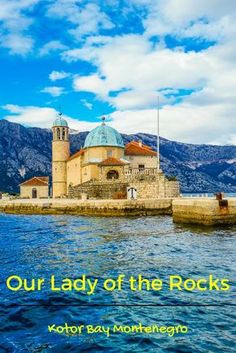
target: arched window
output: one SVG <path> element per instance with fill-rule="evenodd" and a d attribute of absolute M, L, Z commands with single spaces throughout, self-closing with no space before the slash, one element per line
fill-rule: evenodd
<path fill-rule="evenodd" d="M 107 174 L 107 178 L 108 180 L 117 179 L 119 178 L 119 173 L 115 170 L 110 170 Z"/>
<path fill-rule="evenodd" d="M 37 190 L 38 189 L 34 188 L 32 190 L 32 197 L 33 199 L 37 198 Z"/>
<path fill-rule="evenodd" d="M 66 138 L 66 132 L 64 127 L 62 130 L 62 140 L 65 140 Z"/>
<path fill-rule="evenodd" d="M 60 132 L 60 128 L 57 128 L 57 139 L 59 139 L 60 141 L 61 136 Z"/>

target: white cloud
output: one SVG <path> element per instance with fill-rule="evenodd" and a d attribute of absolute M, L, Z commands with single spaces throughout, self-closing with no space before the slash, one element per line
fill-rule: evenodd
<path fill-rule="evenodd" d="M 161 47 L 153 48 L 150 42 L 140 35 L 128 35 L 115 38 L 107 44 L 99 48 L 93 46 L 78 50 L 65 52 L 63 58 L 69 58 L 87 60 L 98 67 L 98 71 L 102 79 L 96 74 L 83 78 L 81 85 L 88 83 L 88 89 L 93 88 L 93 84 L 89 84 L 91 82 L 95 82 L 95 94 L 98 91 L 97 86 L 101 87 L 101 85 L 105 87 L 105 91 L 110 91 L 126 89 L 142 90 L 147 91 L 161 89 L 168 87 L 175 88 L 196 88 L 201 87 L 208 73 L 212 68 L 212 64 L 208 59 L 204 52 L 197 53 L 195 52 L 186 53 L 180 50 L 176 51 Z M 80 78 L 75 78 L 75 89 L 81 81 Z"/>
<path fill-rule="evenodd" d="M 46 93 L 47 93 L 53 96 L 54 97 L 58 97 L 63 94 L 65 93 L 63 87 L 55 86 L 48 86 L 50 87 L 46 87 L 39 92 Z"/>
<path fill-rule="evenodd" d="M 63 57 L 67 61 L 86 60 L 97 67 L 97 73 L 92 75 L 74 78 L 74 90 L 92 92 L 117 109 L 112 115 L 112 125 L 128 132 L 146 131 L 151 133 L 156 124 L 150 120 L 153 113 L 152 108 L 155 104 L 155 100 L 158 92 L 161 97 L 162 105 L 163 127 L 162 134 L 168 138 L 182 140 L 186 142 L 217 142 L 228 143 L 233 140 L 235 126 L 233 118 L 236 107 L 235 95 L 236 85 L 235 49 L 236 45 L 236 40 L 226 40 L 199 52 L 190 51 L 186 52 L 181 49 L 169 49 L 161 44 L 153 45 L 146 36 L 138 35 L 125 35 L 103 40 L 99 37 L 97 42 L 94 39 L 88 41 L 82 49 L 77 49 L 64 52 Z M 174 95 L 180 90 L 194 91 L 191 95 L 187 95 L 180 100 L 175 100 Z M 101 45 L 97 46 L 98 41 Z"/>
<path fill-rule="evenodd" d="M 74 79 L 74 89 L 77 91 L 92 92 L 98 95 L 103 96 L 107 94 L 106 81 L 102 79 L 97 75 L 95 74 L 96 75 L 83 76 L 79 76 Z"/>
<path fill-rule="evenodd" d="M 233 107 L 229 108 L 225 111 L 224 106 L 212 105 L 206 109 L 205 106 L 196 106 L 194 110 L 191 103 L 182 103 L 177 106 L 165 106 L 160 111 L 160 130 L 161 136 L 171 139 L 193 143 L 235 143 L 236 139 L 236 134 L 232 128 L 233 121 L 230 117 L 234 115 Z M 130 133 L 144 132 L 156 135 L 157 117 L 157 113 L 156 109 L 140 109 L 136 110 L 132 110 L 116 111 L 110 115 L 110 121 L 108 124 L 123 133 Z M 28 106 L 23 107 L 9 104 L 1 108 L 9 112 L 4 118 L 9 121 L 19 123 L 28 126 L 35 126 L 39 127 L 50 128 L 58 113 L 55 109 L 46 107 Z M 98 125 L 101 121 L 93 122 L 88 122 L 83 119 L 79 120 L 65 115 L 64 117 L 68 122 L 70 128 L 80 131 L 87 131 L 92 129 Z"/>
<path fill-rule="evenodd" d="M 35 5 L 40 1 L 38 0 L 12 0 L 8 1 L 4 0 L 0 0 L 0 21 L 3 21 L 6 26 L 9 27 L 13 26 L 15 28 L 17 27 L 16 24 L 20 25 L 21 29 L 22 28 L 21 23 L 22 20 L 28 28 L 28 21 L 24 13 L 24 11 L 28 11 L 32 9 L 34 5 Z"/>
<path fill-rule="evenodd" d="M 161 136 L 174 140 L 191 143 L 211 143 L 226 144 L 231 143 L 236 140 L 236 129 L 233 130 L 234 123 L 232 119 L 233 110 L 229 108 L 225 112 L 224 105 L 212 105 L 207 107 L 198 105 L 193 110 L 193 106 L 189 103 L 182 103 L 176 106 L 166 105 L 160 111 L 160 132 Z M 116 111 L 110 115 L 111 120 L 110 125 L 124 133 L 132 133 L 143 132 L 156 135 L 157 131 L 157 113 L 156 109 L 144 109 L 134 110 Z"/>
<path fill-rule="evenodd" d="M 226 38 L 233 38 L 236 28 L 235 19 L 236 9 L 234 0 L 227 0 L 223 2 L 220 0 L 205 1 L 205 0 L 161 0 L 157 2 L 146 2 L 147 15 L 143 22 L 145 30 L 145 35 L 151 36 L 156 35 L 164 35 L 169 34 L 181 38 L 190 37 L 201 38 L 211 40 L 220 40 Z M 139 0 L 131 0 L 135 3 L 139 2 Z"/>
<path fill-rule="evenodd" d="M 73 35 L 78 40 L 85 35 L 97 34 L 101 29 L 110 29 L 114 26 L 110 19 L 100 8 L 97 3 L 89 3 L 85 5 L 81 2 L 74 0 L 66 1 L 68 0 L 58 0 L 51 5 L 48 10 L 48 16 L 60 18 L 64 18 L 75 26 L 74 28 L 69 30 L 69 33 Z"/>
<path fill-rule="evenodd" d="M 27 54 L 31 51 L 34 42 L 32 38 L 28 36 L 24 36 L 20 34 L 15 34 L 11 33 L 11 34 L 0 36 L 0 43 L 1 45 L 9 50 L 11 54 L 18 54 L 23 56 Z"/>
<path fill-rule="evenodd" d="M 151 107 L 157 106 L 157 96 L 161 97 L 161 101 L 162 103 L 166 101 L 165 97 L 161 96 L 161 94 L 156 92 L 150 91 L 140 91 L 130 90 L 132 91 L 128 91 L 122 92 L 115 97 L 110 97 L 109 100 L 113 106 L 114 106 L 121 110 L 127 110 L 131 109 L 135 107 L 137 109 L 144 109 L 147 107 Z"/>
<path fill-rule="evenodd" d="M 39 54 L 40 56 L 44 56 L 53 53 L 51 52 L 55 52 L 65 50 L 67 49 L 67 46 L 63 44 L 60 41 L 54 40 L 47 43 L 41 48 L 40 47 Z"/>
<path fill-rule="evenodd" d="M 73 0 L 56 0 L 58 1 L 53 1 L 49 7 L 48 8 L 48 16 L 59 18 L 66 18 L 71 22 L 77 22 L 77 18 L 80 7 L 79 1 Z"/>
<path fill-rule="evenodd" d="M 87 109 L 92 110 L 93 108 L 93 104 L 89 102 L 85 99 L 81 99 L 81 102 Z"/>
<path fill-rule="evenodd" d="M 202 87 L 206 81 L 209 71 L 212 71 L 214 63 L 210 61 L 204 52 L 197 53 L 195 52 L 186 53 L 182 51 L 174 51 L 167 48 L 159 47 L 153 48 L 150 42 L 140 35 L 128 35 L 115 38 L 106 44 L 98 48 L 93 46 L 86 46 L 82 49 L 64 52 L 64 58 L 69 58 L 87 60 L 98 67 L 98 71 L 101 75 L 95 74 L 81 77 L 79 76 L 74 79 L 74 88 L 77 90 L 91 92 L 103 96 L 107 95 L 107 100 L 109 101 L 108 93 L 114 91 L 123 91 L 124 89 L 139 92 L 149 92 L 151 102 L 156 91 L 167 88 L 177 89 L 182 88 L 189 89 Z M 114 101 L 119 108 L 118 102 L 126 98 L 130 98 L 130 109 L 132 105 L 132 93 L 126 93 L 119 94 Z M 133 107 L 137 108 L 138 101 L 136 98 Z"/>
<path fill-rule="evenodd" d="M 1 25 L 0 44 L 3 47 L 9 49 L 10 53 L 13 54 L 25 55 L 31 51 L 34 45 L 34 41 L 30 34 L 27 34 L 26 32 L 33 21 L 29 13 L 33 8 L 40 0 L 12 0 L 10 1 L 0 0 L 0 21 Z M 27 10 L 27 16 L 25 13 Z"/>
<path fill-rule="evenodd" d="M 236 140 L 234 132 L 236 128 L 234 121 L 236 106 L 235 94 L 236 86 L 236 11 L 235 0 L 221 0 L 161 0 L 157 1 L 147 0 L 129 0 L 127 14 L 135 8 L 143 23 L 144 30 L 142 34 L 130 34 L 111 36 L 100 36 L 102 29 L 111 29 L 113 24 L 108 16 L 95 1 L 87 4 L 77 0 L 59 0 L 47 2 L 48 17 L 66 20 L 65 30 L 78 40 L 82 38 L 86 43 L 82 46 L 69 48 L 58 40 L 53 40 L 45 44 L 39 51 L 40 56 L 65 51 L 60 54 L 62 59 L 68 62 L 80 60 L 86 61 L 96 68 L 92 73 L 76 75 L 72 78 L 74 90 L 80 92 L 92 92 L 101 100 L 118 110 L 111 114 L 111 124 L 124 132 L 146 131 L 155 134 L 156 120 L 155 102 L 158 93 L 161 99 L 161 132 L 165 137 L 190 142 L 217 142 L 228 143 Z M 0 36 L 1 45 L 7 47 L 11 53 L 25 55 L 32 50 L 34 42 L 28 31 L 32 22 L 30 11 L 38 1 L 28 0 L 0 1 L 0 20 L 3 24 Z M 29 111 L 39 111 L 44 117 L 47 108 L 11 106 L 12 111 L 22 109 L 11 119 L 26 119 Z M 184 47 L 186 42 L 193 45 L 195 41 L 206 44 L 209 40 L 215 42 L 211 47 L 198 51 L 186 51 Z M 56 97 L 64 93 L 63 87 L 52 86 L 43 88 L 42 92 L 48 93 Z M 53 70 L 49 76 L 51 82 L 69 77 L 67 72 Z M 81 129 L 95 126 L 91 123 L 81 122 L 68 117 L 73 128 Z M 177 38 L 179 47 L 167 48 L 164 41 L 166 35 Z M 181 90 L 193 92 L 181 98 L 175 98 Z M 93 106 L 84 99 L 80 102 L 90 110 Z M 108 0 L 110 4 L 114 4 L 117 12 L 118 7 L 114 0 Z M 158 42 L 154 43 L 152 36 L 157 36 Z M 190 36 L 194 41 L 189 41 Z"/>
<path fill-rule="evenodd" d="M 41 107 L 29 106 L 23 107 L 16 105 L 9 104 L 2 107 L 2 108 L 6 110 L 10 113 L 10 115 L 6 115 L 4 118 L 9 121 L 25 125 L 27 126 L 50 127 L 52 126 L 52 122 L 56 119 L 57 115 L 57 113 L 55 109 L 51 108 Z"/>
<path fill-rule="evenodd" d="M 100 11 L 98 5 L 90 3 L 86 5 L 78 15 L 77 20 L 78 21 L 78 25 L 76 28 L 69 31 L 75 38 L 80 39 L 82 35 L 95 34 L 99 32 L 100 28 L 105 29 L 111 29 L 113 26 L 113 24 L 105 13 Z"/>
<path fill-rule="evenodd" d="M 58 117 L 58 112 L 54 108 L 31 106 L 21 106 L 9 104 L 2 107 L 2 108 L 8 111 L 8 114 L 3 117 L 9 121 L 31 127 L 51 128 L 54 120 Z M 80 131 L 86 131 L 90 130 L 95 127 L 98 123 L 93 123 L 82 120 L 78 120 L 73 118 L 66 115 L 62 115 L 67 121 L 70 128 Z"/>
<path fill-rule="evenodd" d="M 72 74 L 62 71 L 52 71 L 49 75 L 49 79 L 52 81 L 60 80 L 66 78 L 70 76 Z"/>

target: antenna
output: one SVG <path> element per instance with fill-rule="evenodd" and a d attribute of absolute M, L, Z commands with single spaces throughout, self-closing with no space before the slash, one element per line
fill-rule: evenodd
<path fill-rule="evenodd" d="M 59 104 L 58 109 L 58 114 L 60 118 L 63 114 L 62 113 L 62 109 L 61 104 Z"/>
<path fill-rule="evenodd" d="M 157 169 L 159 172 L 160 168 L 160 125 L 159 108 L 160 103 L 159 100 L 159 96 L 157 96 Z"/>
<path fill-rule="evenodd" d="M 101 119 L 102 121 L 102 125 L 106 125 L 105 124 L 106 117 L 103 115 Z"/>

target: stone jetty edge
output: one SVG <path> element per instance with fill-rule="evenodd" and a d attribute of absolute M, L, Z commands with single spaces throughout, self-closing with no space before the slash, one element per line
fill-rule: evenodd
<path fill-rule="evenodd" d="M 79 200 L 59 199 L 40 200 L 34 201 L 21 199 L 23 200 L 1 201 L 0 204 L 0 212 L 11 214 L 24 214 L 57 215 L 65 214 L 74 215 L 97 216 L 141 216 L 164 215 L 172 215 L 172 199 L 161 199 L 129 200 L 89 200 L 83 201 Z"/>
<path fill-rule="evenodd" d="M 236 198 L 229 198 L 225 200 L 217 200 L 213 198 L 190 198 L 184 197 L 182 198 L 147 199 L 129 200 L 85 200 L 63 199 L 47 199 L 29 200 L 21 199 L 4 201 L 0 200 L 0 211 L 7 214 L 48 215 L 61 215 L 65 214 L 83 216 L 104 216 L 111 217 L 144 216 L 172 215 L 174 223 L 192 224 L 196 224 L 208 226 L 221 225 L 229 225 L 236 224 Z"/>

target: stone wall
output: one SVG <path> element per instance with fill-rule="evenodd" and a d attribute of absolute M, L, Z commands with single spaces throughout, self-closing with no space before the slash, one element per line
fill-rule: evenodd
<path fill-rule="evenodd" d="M 181 198 L 173 200 L 173 218 L 174 222 L 179 223 L 194 224 L 213 225 L 236 224 L 236 199 L 232 198 L 225 200 L 219 200 L 208 198 Z"/>
<path fill-rule="evenodd" d="M 179 197 L 179 183 L 176 181 L 168 181 L 162 173 L 155 175 L 141 175 L 130 181 L 129 186 L 134 187 L 137 191 L 137 199 L 145 199 L 166 198 L 170 198 Z"/>
<path fill-rule="evenodd" d="M 107 183 L 96 181 L 91 181 L 75 186 L 70 186 L 69 189 L 69 198 L 73 198 L 81 199 L 83 194 L 86 194 L 87 198 L 90 199 L 117 199 L 121 198 L 126 199 L 127 197 L 127 189 L 128 183 L 126 183 L 115 181 L 105 182 Z"/>
<path fill-rule="evenodd" d="M 134 187 L 137 191 L 137 199 L 144 199 L 169 198 L 179 197 L 179 183 L 176 181 L 169 181 L 164 175 L 161 171 L 158 173 L 152 171 L 150 174 L 146 173 L 133 174 L 126 176 L 120 180 L 114 180 L 110 181 L 106 180 L 96 181 L 98 180 L 91 181 L 75 186 L 70 186 L 68 194 L 69 198 L 76 198 L 81 199 L 83 194 L 86 194 L 88 199 L 110 199 L 127 198 L 127 187 Z"/>
<path fill-rule="evenodd" d="M 144 216 L 167 215 L 171 215 L 172 211 L 172 199 L 140 200 L 81 200 L 55 199 L 51 199 L 46 202 L 39 199 L 37 200 L 16 200 L 4 202 L 0 200 L 0 212 L 19 214 L 68 214 L 72 215 L 97 216 L 108 216 L 106 217 L 115 216 L 115 217 L 122 216 Z"/>
<path fill-rule="evenodd" d="M 169 197 L 173 198 L 181 196 L 180 195 L 180 186 L 178 181 L 171 181 L 165 180 L 165 197 Z"/>

